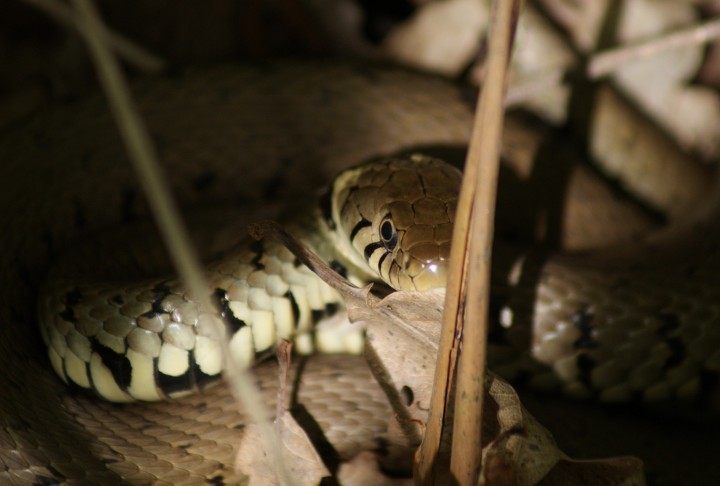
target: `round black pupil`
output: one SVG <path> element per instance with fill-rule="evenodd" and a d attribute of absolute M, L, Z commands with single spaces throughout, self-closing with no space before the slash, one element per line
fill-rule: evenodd
<path fill-rule="evenodd" d="M 393 232 L 394 232 L 392 223 L 389 221 L 384 221 L 381 226 L 381 236 L 384 241 L 388 241 L 392 239 L 393 237 Z"/>

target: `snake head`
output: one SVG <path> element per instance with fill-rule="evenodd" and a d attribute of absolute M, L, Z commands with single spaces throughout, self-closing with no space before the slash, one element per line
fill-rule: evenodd
<path fill-rule="evenodd" d="M 332 212 L 341 245 L 346 248 L 354 265 L 364 266 L 366 271 L 380 278 L 393 288 L 420 291 L 445 286 L 453 223 L 461 177 L 460 172 L 454 167 L 438 159 L 416 154 L 408 157 L 393 157 L 370 162 L 341 173 L 333 184 Z"/>

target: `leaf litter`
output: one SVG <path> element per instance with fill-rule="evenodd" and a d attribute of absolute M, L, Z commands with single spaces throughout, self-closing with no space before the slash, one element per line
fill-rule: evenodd
<path fill-rule="evenodd" d="M 366 327 L 366 356 L 370 369 L 387 396 L 395 413 L 394 421 L 389 419 L 389 439 L 399 449 L 391 457 L 411 456 L 422 438 L 430 401 L 445 290 L 422 292 L 396 291 L 383 298 L 372 293 L 372 284 L 361 289 L 348 282 L 274 222 L 263 222 L 251 226 L 250 231 L 254 237 L 278 237 L 294 255 L 344 297 L 350 322 L 363 322 Z M 490 371 L 486 374 L 483 425 L 483 470 L 479 484 L 558 485 L 579 482 L 586 484 L 645 485 L 642 461 L 634 457 L 620 457 L 592 460 L 573 460 L 560 450 L 552 436 L 524 407 L 512 386 Z M 300 484 L 317 484 L 328 472 L 307 436 L 287 411 L 283 410 L 276 425 L 288 469 Z M 250 425 L 239 450 L 237 466 L 250 476 L 250 484 L 276 484 L 272 465 L 260 446 L 259 439 Z M 381 475 L 369 454 L 362 454 L 341 471 L 346 481 L 341 484 L 402 484 L 380 482 Z M 280 352 L 280 395 L 286 390 L 286 372 L 289 353 Z M 440 456 L 446 460 L 450 437 L 443 437 Z M 450 478 L 438 477 L 441 482 Z"/>

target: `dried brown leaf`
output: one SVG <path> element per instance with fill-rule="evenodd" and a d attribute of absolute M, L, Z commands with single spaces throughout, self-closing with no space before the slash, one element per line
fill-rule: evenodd
<path fill-rule="evenodd" d="M 367 326 L 366 356 L 375 376 L 386 391 L 398 419 L 398 429 L 403 431 L 408 445 L 417 444 L 423 431 L 421 423 L 425 420 L 432 390 L 432 380 L 439 333 L 439 317 L 443 300 L 442 291 L 425 293 L 407 292 L 396 292 L 362 310 L 353 311 L 363 316 Z M 558 448 L 552 436 L 523 406 L 514 388 L 489 370 L 485 381 L 486 395 L 484 403 L 483 439 L 484 477 L 488 484 L 513 484 L 528 485 L 537 484 L 550 473 L 592 478 L 597 482 L 609 481 L 613 484 L 644 484 L 642 462 L 635 458 L 612 458 L 588 462 L 571 460 Z M 562 467 L 560 472 L 554 473 L 556 467 Z M 619 464 L 630 465 L 621 468 Z"/>
<path fill-rule="evenodd" d="M 438 314 L 444 301 L 442 292 L 432 292 L 427 295 L 408 292 L 396 292 L 375 305 L 378 316 L 368 322 L 366 355 L 374 374 L 385 390 L 406 434 L 412 433 L 415 441 L 419 441 L 422 430 L 418 424 L 426 420 L 431 394 L 439 326 Z M 486 391 L 484 405 L 483 456 L 493 456 L 492 466 L 502 463 L 507 474 L 504 478 L 520 484 L 534 484 L 545 475 L 564 454 L 556 447 L 551 434 L 537 423 L 524 408 L 512 387 L 489 371 L 485 380 Z M 498 468 L 494 467 L 493 481 L 499 481 Z M 427 309 L 423 315 L 417 312 L 423 308 Z M 392 318 L 384 318 L 388 314 L 394 314 Z M 405 305 L 411 310 L 406 312 Z"/>
<path fill-rule="evenodd" d="M 376 454 L 369 452 L 364 452 L 347 462 L 342 464 L 338 472 L 338 479 L 339 483 L 345 486 L 363 486 L 371 484 L 374 486 L 412 486 L 412 480 L 405 478 L 393 478 L 386 475 L 380 470 Z"/>
<path fill-rule="evenodd" d="M 282 416 L 276 420 L 276 430 L 278 430 L 280 447 L 279 455 L 283 458 L 285 466 L 297 485 L 317 485 L 323 477 L 331 475 L 303 429 L 297 423 L 289 412 L 284 412 Z M 279 485 L 276 469 L 271 457 L 265 452 L 258 428 L 255 424 L 250 424 L 247 428 L 237 453 L 235 465 L 236 470 L 249 476 L 249 486 Z"/>

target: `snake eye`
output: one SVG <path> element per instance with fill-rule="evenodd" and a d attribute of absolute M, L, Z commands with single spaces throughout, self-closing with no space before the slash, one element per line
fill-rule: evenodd
<path fill-rule="evenodd" d="M 398 240 L 398 234 L 396 229 L 393 224 L 392 220 L 387 217 L 380 223 L 380 236 L 382 243 L 386 249 L 390 251 L 394 249 L 397 244 Z"/>

